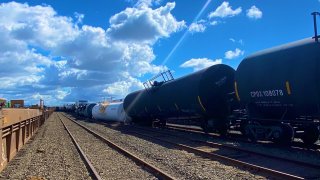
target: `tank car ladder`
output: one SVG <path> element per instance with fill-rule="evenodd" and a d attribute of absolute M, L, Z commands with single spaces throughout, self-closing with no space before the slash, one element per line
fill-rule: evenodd
<path fill-rule="evenodd" d="M 164 83 L 174 80 L 174 78 L 170 70 L 168 70 L 160 73 L 143 83 L 145 89 L 148 90 L 153 87 L 160 86 Z M 156 81 L 156 79 L 159 79 L 157 78 L 162 78 L 160 82 Z"/>

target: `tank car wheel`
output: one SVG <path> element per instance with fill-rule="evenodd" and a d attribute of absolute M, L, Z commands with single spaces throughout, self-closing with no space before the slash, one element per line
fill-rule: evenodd
<path fill-rule="evenodd" d="M 165 128 L 166 126 L 166 120 L 160 120 L 159 123 L 159 127 L 161 128 Z"/>
<path fill-rule="evenodd" d="M 294 130 L 292 126 L 288 124 L 281 124 L 280 127 L 282 131 L 279 135 L 279 137 L 274 139 L 274 142 L 280 144 L 288 144 L 292 142 L 294 137 Z"/>
<path fill-rule="evenodd" d="M 209 128 L 206 124 L 202 124 L 201 126 L 202 130 L 206 133 L 209 133 Z"/>
<path fill-rule="evenodd" d="M 218 128 L 218 133 L 222 136 L 227 136 L 228 130 L 228 129 L 227 125 L 224 124 L 222 125 Z"/>
<path fill-rule="evenodd" d="M 201 126 L 202 130 L 206 133 L 209 133 L 213 130 L 209 127 L 208 120 L 203 120 L 202 124 L 201 122 Z"/>
<path fill-rule="evenodd" d="M 246 127 L 248 123 L 247 121 L 241 121 L 240 126 L 240 131 L 243 136 L 246 136 Z"/>
<path fill-rule="evenodd" d="M 307 126 L 304 130 L 304 132 L 301 138 L 305 144 L 310 145 L 314 144 L 319 138 L 320 133 L 318 127 L 314 126 Z"/>

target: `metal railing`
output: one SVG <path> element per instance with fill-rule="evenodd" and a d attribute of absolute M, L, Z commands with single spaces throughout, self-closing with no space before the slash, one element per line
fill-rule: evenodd
<path fill-rule="evenodd" d="M 0 172 L 5 168 L 9 161 L 11 161 L 17 153 L 27 142 L 35 133 L 39 128 L 52 113 L 52 111 L 45 111 L 40 113 L 35 116 L 25 116 L 29 118 L 24 118 L 18 115 L 18 120 L 14 115 L 14 119 L 8 120 L 8 114 L 4 110 L 0 110 L 0 146 L 1 144 L 0 151 Z M 11 111 L 18 111 L 22 109 L 11 109 Z M 30 109 L 30 111 L 35 111 L 33 110 Z"/>
<path fill-rule="evenodd" d="M 149 80 L 143 83 L 144 86 L 146 90 L 147 90 L 153 87 L 161 86 L 163 83 L 174 80 L 174 78 L 170 70 L 169 70 L 162 72 L 155 76 Z M 161 81 L 155 81 L 159 78 L 162 78 Z"/>

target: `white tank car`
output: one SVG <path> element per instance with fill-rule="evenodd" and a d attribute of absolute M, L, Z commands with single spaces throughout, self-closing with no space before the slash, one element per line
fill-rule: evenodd
<path fill-rule="evenodd" d="M 95 105 L 92 110 L 92 117 L 97 120 L 110 121 L 116 121 L 126 123 L 132 120 L 127 116 L 124 110 L 123 106 L 123 102 L 112 102 L 110 103 L 104 103 Z"/>

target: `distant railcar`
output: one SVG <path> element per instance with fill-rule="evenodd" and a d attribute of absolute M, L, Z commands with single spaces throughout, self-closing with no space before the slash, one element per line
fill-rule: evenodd
<path fill-rule="evenodd" d="M 83 114 L 85 117 L 92 118 L 92 110 L 95 105 L 97 105 L 97 103 L 89 103 L 91 104 L 87 104 L 83 113 Z"/>
<path fill-rule="evenodd" d="M 121 122 L 125 123 L 130 122 L 131 119 L 126 114 L 123 108 L 123 102 L 112 102 L 110 103 L 100 104 L 96 104 L 92 109 L 92 115 L 93 119 L 104 121 L 114 121 Z"/>

